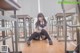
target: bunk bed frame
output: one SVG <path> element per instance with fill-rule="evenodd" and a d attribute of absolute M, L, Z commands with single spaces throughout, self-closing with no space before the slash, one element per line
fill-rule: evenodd
<path fill-rule="evenodd" d="M 66 13 L 64 5 L 64 0 L 62 0 L 61 5 L 63 13 L 63 21 L 64 19 L 63 27 L 65 38 L 65 53 L 70 53 L 68 52 L 67 51 L 67 29 L 66 22 L 67 24 L 66 17 Z M 80 33 L 79 34 L 80 30 L 78 27 L 80 27 L 79 25 L 70 25 L 70 27 L 73 27 L 77 29 L 77 45 L 80 44 Z M 75 6 L 77 6 L 77 12 L 79 21 L 80 21 L 80 17 L 79 19 L 80 15 L 80 4 L 79 3 Z M 78 47 L 78 53 L 80 53 L 80 45 Z M 80 0 L 76 0 L 78 3 Z M 71 53 L 73 53 L 72 51 Z"/>
<path fill-rule="evenodd" d="M 10 21 L 14 21 L 15 29 L 14 28 L 15 34 L 15 43 L 14 41 L 15 46 L 15 48 L 13 44 L 13 46 L 15 50 L 16 51 L 11 52 L 14 53 L 20 53 L 18 50 L 18 44 L 17 40 L 18 32 L 18 23 L 16 17 L 16 10 L 17 10 L 21 7 L 13 0 L 0 0 L 0 10 L 2 13 L 2 15 L 0 15 L 0 19 L 2 20 L 2 27 L 0 27 L 0 31 L 2 31 L 2 35 L 3 39 L 1 40 L 0 41 L 3 41 L 3 45 L 6 45 L 6 41 L 5 40 L 9 38 L 12 38 L 14 36 L 8 37 L 6 39 L 5 35 L 5 31 L 8 30 L 10 30 L 10 28 L 6 28 L 4 23 L 6 19 L 7 20 Z M 4 15 L 5 10 L 6 11 L 13 11 L 14 13 L 15 18 L 8 17 Z"/>

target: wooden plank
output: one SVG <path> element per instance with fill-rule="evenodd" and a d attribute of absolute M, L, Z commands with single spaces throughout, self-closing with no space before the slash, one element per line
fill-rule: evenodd
<path fill-rule="evenodd" d="M 25 19 L 30 19 L 32 18 L 28 15 L 17 15 L 17 18 L 22 19 L 27 18 Z"/>
<path fill-rule="evenodd" d="M 58 13 L 54 16 L 56 16 L 56 18 L 63 18 L 63 13 Z M 74 15 L 76 13 L 66 13 L 66 17 Z"/>
<path fill-rule="evenodd" d="M 0 8 L 6 10 L 16 10 L 20 8 L 20 7 L 16 2 L 9 0 L 0 0 Z"/>

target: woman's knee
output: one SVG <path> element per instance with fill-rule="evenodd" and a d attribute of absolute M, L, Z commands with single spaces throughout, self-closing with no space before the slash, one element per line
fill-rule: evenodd
<path fill-rule="evenodd" d="M 40 34 L 38 32 L 34 32 L 31 36 L 36 36 Z"/>
<path fill-rule="evenodd" d="M 43 29 L 42 30 L 42 31 L 40 32 L 47 33 L 47 31 Z"/>
<path fill-rule="evenodd" d="M 46 30 L 44 29 L 40 30 L 43 32 L 46 32 Z"/>
<path fill-rule="evenodd" d="M 33 34 L 40 34 L 38 32 L 34 32 Z"/>

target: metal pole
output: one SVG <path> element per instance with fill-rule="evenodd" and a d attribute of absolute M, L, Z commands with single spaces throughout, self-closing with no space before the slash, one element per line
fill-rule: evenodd
<path fill-rule="evenodd" d="M 5 38 L 5 31 L 2 31 L 2 37 Z M 2 22 L 2 27 L 5 27 L 5 24 L 3 19 Z M 4 46 L 6 43 L 4 39 L 3 44 Z M 2 15 L 4 16 L 4 11 L 2 11 Z"/>
<path fill-rule="evenodd" d="M 61 22 L 59 22 L 60 20 L 60 18 L 58 18 L 58 23 L 59 25 L 58 26 L 59 30 L 58 28 L 59 32 L 58 36 L 60 39 L 61 35 L 61 24 L 60 26 Z"/>
<path fill-rule="evenodd" d="M 58 41 L 59 33 L 59 27 L 58 16 L 57 18 L 57 39 Z"/>
<path fill-rule="evenodd" d="M 14 53 L 14 44 L 13 33 L 12 35 L 12 45 L 13 53 Z"/>
<path fill-rule="evenodd" d="M 15 53 L 18 53 L 18 21 L 15 21 L 14 26 L 15 24 Z M 14 16 L 16 19 L 16 10 L 14 10 Z"/>
<path fill-rule="evenodd" d="M 79 38 L 80 32 L 79 34 L 79 30 L 76 26 L 77 38 L 77 47 L 80 43 L 79 44 L 80 40 L 79 42 L 80 39 Z M 79 46 L 78 48 L 78 49 L 80 53 Z"/>
<path fill-rule="evenodd" d="M 73 26 L 72 29 L 72 40 L 74 40 L 74 35 Z M 72 21 L 72 26 L 73 24 L 73 20 Z M 73 19 L 73 16 L 71 16 L 72 18 Z"/>
<path fill-rule="evenodd" d="M 61 6 L 63 11 L 63 21 L 64 19 L 63 24 L 63 28 L 64 32 L 63 33 L 65 37 L 65 53 L 68 53 L 66 52 L 67 48 L 67 30 L 66 19 L 65 10 L 63 2 L 64 4 L 64 0 L 62 0 Z"/>
<path fill-rule="evenodd" d="M 53 32 L 53 20 L 55 19 L 52 19 L 52 34 Z"/>
<path fill-rule="evenodd" d="M 77 5 L 77 9 L 78 11 L 77 10 L 78 16 L 78 20 L 80 23 L 80 4 L 78 3 Z M 80 44 L 80 35 L 78 35 L 77 39 L 78 37 L 78 43 Z M 79 46 L 79 50 L 78 48 L 79 52 L 80 53 L 80 45 Z M 80 0 L 76 0 L 78 1 L 76 2 L 80 2 Z M 79 30 L 80 30 L 80 29 L 79 28 Z M 79 32 L 79 34 L 80 34 L 80 33 Z"/>
<path fill-rule="evenodd" d="M 26 25 L 26 20 L 24 16 L 23 21 L 23 26 L 24 32 L 25 40 L 27 43 L 27 36 Z"/>
<path fill-rule="evenodd" d="M 32 31 L 32 24 L 31 26 L 32 22 L 31 24 L 31 19 L 27 19 L 29 20 L 29 35 L 31 35 Z"/>
<path fill-rule="evenodd" d="M 12 37 L 12 45 L 13 53 L 14 53 L 14 38 L 13 34 L 14 36 L 13 32 L 14 34 L 13 27 L 13 22 L 11 22 L 12 24 L 12 29 L 11 33 Z"/>

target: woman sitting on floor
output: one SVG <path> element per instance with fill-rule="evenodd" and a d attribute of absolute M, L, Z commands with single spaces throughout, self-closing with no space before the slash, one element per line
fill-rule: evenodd
<path fill-rule="evenodd" d="M 33 39 L 36 40 L 40 40 L 40 37 L 44 40 L 48 39 L 49 40 L 49 44 L 52 45 L 53 44 L 51 38 L 49 36 L 48 32 L 46 30 L 47 23 L 46 19 L 45 19 L 43 14 L 41 13 L 39 13 L 37 17 L 36 28 L 35 32 L 32 34 L 31 35 L 28 40 L 27 42 L 28 46 L 30 45 L 30 41 Z M 45 38 L 43 38 L 44 35 Z"/>

